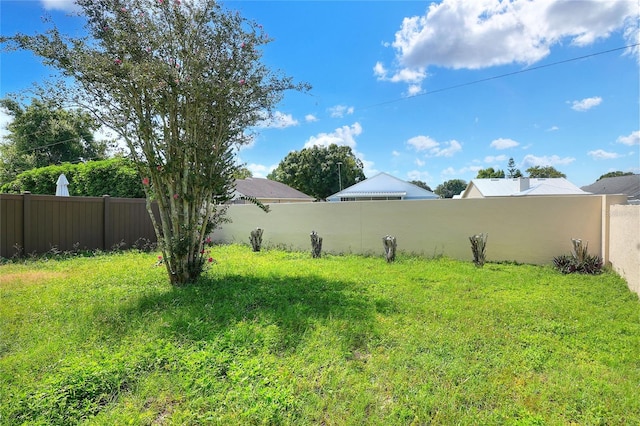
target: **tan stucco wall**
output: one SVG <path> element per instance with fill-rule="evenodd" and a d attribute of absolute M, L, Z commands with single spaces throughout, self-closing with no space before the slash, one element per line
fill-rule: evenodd
<path fill-rule="evenodd" d="M 609 254 L 609 258 L 615 271 L 625 278 L 631 290 L 640 295 L 640 205 L 615 205 L 610 208 Z"/>
<path fill-rule="evenodd" d="M 265 213 L 253 205 L 231 205 L 227 214 L 233 221 L 214 233 L 215 241 L 248 243 L 249 232 L 258 226 L 264 229 L 263 243 L 267 246 L 277 245 L 296 250 L 310 250 L 309 235 L 313 229 L 323 238 L 323 251 L 333 253 L 383 254 L 382 237 L 393 234 L 398 240 L 398 250 L 431 256 L 442 255 L 464 260 L 472 260 L 469 237 L 478 233 L 488 233 L 487 259 L 491 261 L 515 261 L 524 263 L 543 264 L 551 263 L 554 256 L 571 252 L 571 238 L 580 238 L 589 242 L 589 252 L 602 257 L 607 245 L 602 241 L 606 234 L 603 229 L 603 207 L 615 202 L 626 203 L 624 196 L 595 196 L 514 197 L 499 197 L 487 199 L 459 199 L 323 203 L 271 204 L 271 213 Z"/>

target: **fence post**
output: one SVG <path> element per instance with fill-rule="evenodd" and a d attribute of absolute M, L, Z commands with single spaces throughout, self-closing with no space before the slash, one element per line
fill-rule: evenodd
<path fill-rule="evenodd" d="M 103 251 L 109 250 L 111 246 L 111 242 L 109 236 L 111 235 L 110 216 L 109 212 L 110 200 L 110 195 L 107 194 L 103 196 L 103 248 L 102 246 Z"/>
<path fill-rule="evenodd" d="M 23 207 L 23 222 L 22 226 L 23 236 L 23 255 L 27 255 L 30 251 L 32 245 L 31 242 L 32 235 L 31 216 L 31 191 L 24 191 L 22 195 Z"/>

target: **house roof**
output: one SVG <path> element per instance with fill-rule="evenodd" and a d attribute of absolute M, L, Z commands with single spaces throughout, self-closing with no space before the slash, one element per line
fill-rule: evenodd
<path fill-rule="evenodd" d="M 418 186 L 402 180 L 386 173 L 382 172 L 370 178 L 355 184 L 327 198 L 330 201 L 338 201 L 342 198 L 357 198 L 380 197 L 400 197 L 406 199 L 435 199 L 439 197 L 432 192 Z"/>
<path fill-rule="evenodd" d="M 582 187 L 583 190 L 596 194 L 626 194 L 630 200 L 640 200 L 640 174 L 630 175 L 605 178 L 599 180 L 592 184 Z"/>
<path fill-rule="evenodd" d="M 510 196 L 555 195 L 584 195 L 589 194 L 564 178 L 495 178 L 493 179 L 472 179 L 465 191 L 461 194 L 462 198 L 467 198 L 472 188 L 476 188 L 481 193 L 483 197 Z"/>
<path fill-rule="evenodd" d="M 244 179 L 238 179 L 235 181 L 236 191 L 237 194 L 262 199 L 301 200 L 314 201 L 314 198 L 299 191 L 283 183 L 263 178 L 248 178 Z"/>

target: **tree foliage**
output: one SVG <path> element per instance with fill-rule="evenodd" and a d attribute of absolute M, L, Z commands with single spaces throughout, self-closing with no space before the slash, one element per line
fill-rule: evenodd
<path fill-rule="evenodd" d="M 360 181 L 365 179 L 362 161 L 356 157 L 350 147 L 332 144 L 327 147 L 319 146 L 314 146 L 297 151 L 290 152 L 267 177 L 290 186 L 306 194 L 322 200 L 335 193 Z"/>
<path fill-rule="evenodd" d="M 438 185 L 434 191 L 438 195 L 442 198 L 453 198 L 453 196 L 457 195 L 464 191 L 467 187 L 467 183 L 463 180 L 459 179 L 453 179 L 444 182 Z"/>
<path fill-rule="evenodd" d="M 488 168 L 479 170 L 477 174 L 476 178 L 480 179 L 483 178 L 504 178 L 506 173 L 502 170 L 494 170 L 492 166 Z"/>
<path fill-rule="evenodd" d="M 239 166 L 234 173 L 234 178 L 237 179 L 245 179 L 253 177 L 253 175 L 251 171 L 245 166 Z"/>
<path fill-rule="evenodd" d="M 604 178 L 617 177 L 631 175 L 635 174 L 632 172 L 627 172 L 617 171 L 613 171 L 615 172 L 610 172 L 602 175 L 596 180 L 598 181 Z"/>
<path fill-rule="evenodd" d="M 511 157 L 508 162 L 507 171 L 507 178 L 518 178 L 523 177 L 523 176 L 520 170 L 516 167 L 514 159 Z"/>
<path fill-rule="evenodd" d="M 55 164 L 105 158 L 106 144 L 94 140 L 93 134 L 100 126 L 88 112 L 75 109 L 65 109 L 50 101 L 32 99 L 30 105 L 25 107 L 12 98 L 0 99 L 0 108 L 4 109 L 12 119 L 6 128 L 9 132 L 0 145 L 0 182 L 10 181 L 20 173 L 30 169 L 43 167 Z"/>
<path fill-rule="evenodd" d="M 428 184 L 426 184 L 426 182 L 419 180 L 412 180 L 408 182 L 421 188 L 425 189 L 429 191 L 433 191 L 432 190 Z"/>
<path fill-rule="evenodd" d="M 114 197 L 131 198 L 141 198 L 145 196 L 140 176 L 136 167 L 129 159 L 118 157 L 113 159 L 74 164 L 67 163 L 28 170 L 20 174 L 12 181 L 0 187 L 0 192 L 9 193 L 21 193 L 27 190 L 33 194 L 47 194 L 52 195 L 56 193 L 57 180 L 60 174 L 65 174 L 69 182 L 69 193 L 73 196 L 92 196 L 96 197 L 107 195 Z"/>
<path fill-rule="evenodd" d="M 533 166 L 525 170 L 531 178 L 566 178 L 565 174 L 557 170 L 551 166 Z"/>
<path fill-rule="evenodd" d="M 261 63 L 261 47 L 270 42 L 262 27 L 221 6 L 214 0 L 187 1 L 171 0 L 76 0 L 86 20 L 87 37 L 72 38 L 62 35 L 55 26 L 45 34 L 31 36 L 19 34 L 1 39 L 8 47 L 30 50 L 76 84 L 61 88 L 60 96 L 86 107 L 102 123 L 108 125 L 127 145 L 144 183 L 148 207 L 171 283 L 177 285 L 192 283 L 199 277 L 207 260 L 204 244 L 207 236 L 222 219 L 220 205 L 228 200 L 233 190 L 235 169 L 234 149 L 251 139 L 247 130 L 270 114 L 286 89 L 307 89 Z M 151 208 L 153 199 L 158 203 L 160 217 L 155 217 Z"/>

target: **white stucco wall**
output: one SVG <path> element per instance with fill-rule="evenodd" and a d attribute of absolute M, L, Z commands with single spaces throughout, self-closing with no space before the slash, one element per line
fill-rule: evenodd
<path fill-rule="evenodd" d="M 640 295 L 640 205 L 614 205 L 610 207 L 609 224 L 609 259 L 615 271 L 625 278 L 631 290 Z"/>
<path fill-rule="evenodd" d="M 589 253 L 605 257 L 607 249 L 606 232 L 603 225 L 603 207 L 617 202 L 626 203 L 624 196 L 594 196 L 514 197 L 499 197 L 487 199 L 457 199 L 323 203 L 271 204 L 271 213 L 265 213 L 253 205 L 234 205 L 229 208 L 228 215 L 233 221 L 214 233 L 215 241 L 248 243 L 249 232 L 256 227 L 264 228 L 263 245 L 279 245 L 296 250 L 310 250 L 309 235 L 313 229 L 323 238 L 323 251 L 333 253 L 383 254 L 382 237 L 393 234 L 398 240 L 398 250 L 431 256 L 442 255 L 464 260 L 472 260 L 469 236 L 480 233 L 488 233 L 487 259 L 491 261 L 513 261 L 536 264 L 547 264 L 552 262 L 554 256 L 571 252 L 571 238 L 579 238 L 589 242 Z"/>

